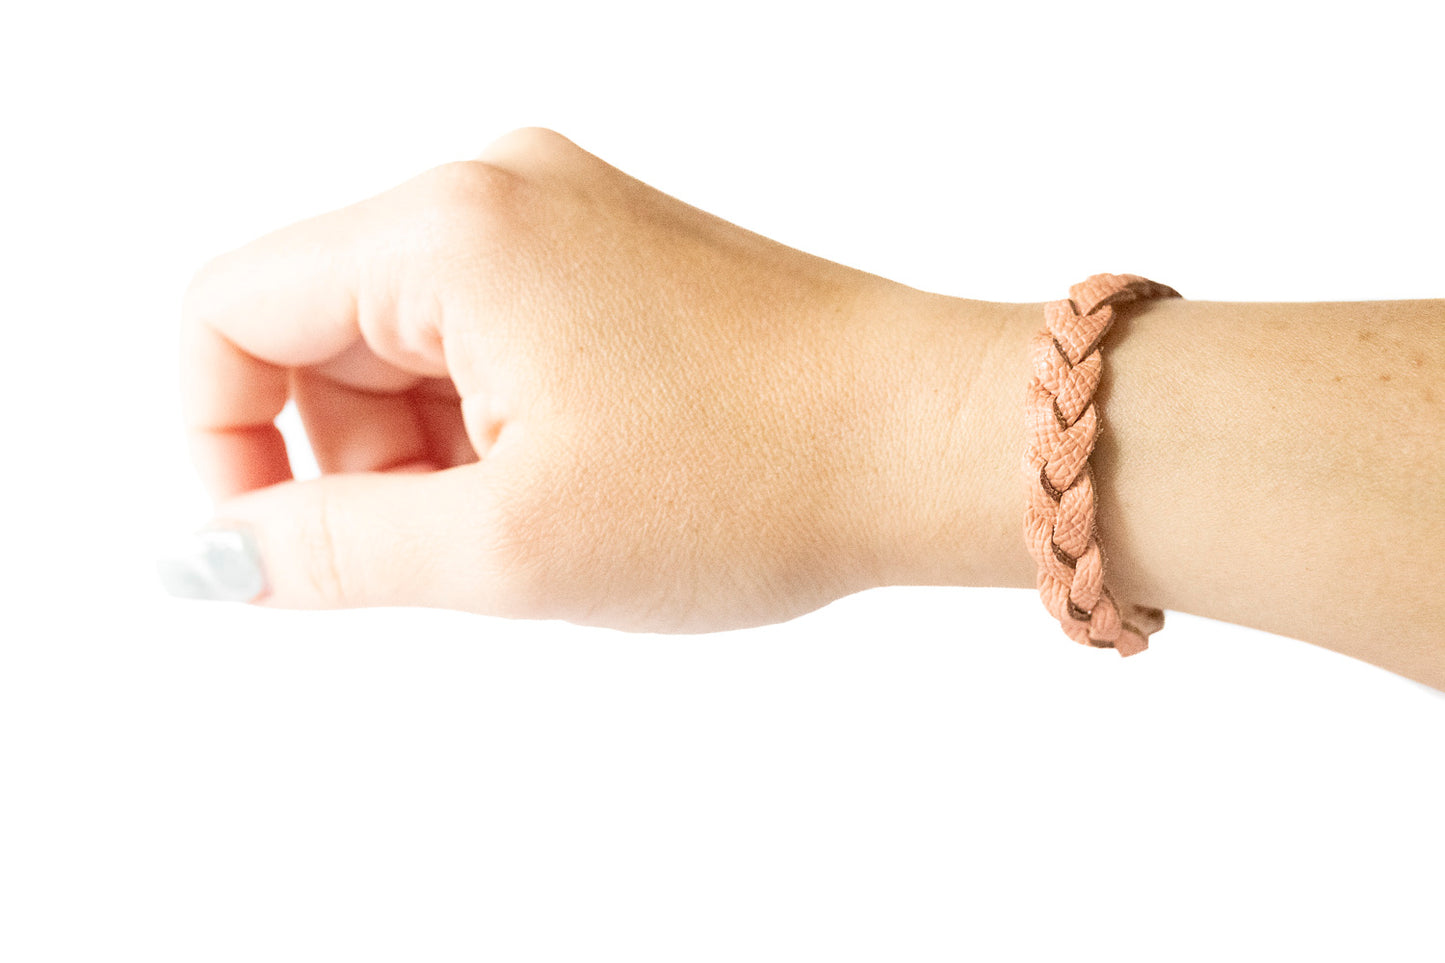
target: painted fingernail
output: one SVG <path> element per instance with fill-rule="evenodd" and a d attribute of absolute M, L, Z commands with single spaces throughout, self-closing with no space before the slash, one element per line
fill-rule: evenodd
<path fill-rule="evenodd" d="M 254 537 L 244 527 L 228 524 L 203 527 L 156 561 L 157 571 L 163 587 L 171 595 L 182 598 L 248 602 L 260 595 L 266 586 L 259 553 Z"/>

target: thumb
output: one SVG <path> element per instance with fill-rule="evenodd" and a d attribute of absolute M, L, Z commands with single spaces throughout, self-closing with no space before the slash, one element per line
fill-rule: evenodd
<path fill-rule="evenodd" d="M 487 546 L 497 543 L 489 530 L 490 476 L 482 461 L 435 472 L 334 474 L 304 481 L 286 481 L 220 502 L 214 520 L 157 565 L 166 591 L 185 597 L 244 601 L 278 608 L 329 608 L 415 605 L 507 614 L 501 575 Z"/>

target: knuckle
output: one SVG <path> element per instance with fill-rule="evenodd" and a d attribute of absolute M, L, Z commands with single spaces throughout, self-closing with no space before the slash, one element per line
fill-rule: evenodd
<path fill-rule="evenodd" d="M 450 162 L 431 169 L 418 179 L 425 205 L 436 210 L 456 210 L 471 212 L 480 209 L 489 210 L 501 208 L 510 202 L 522 189 L 521 178 L 510 171 L 479 160 Z"/>
<path fill-rule="evenodd" d="M 512 130 L 493 141 L 481 154 L 482 159 L 521 170 L 527 170 L 548 166 L 581 153 L 576 144 L 561 134 L 547 127 L 529 126 Z"/>
<path fill-rule="evenodd" d="M 485 161 L 470 160 L 450 162 L 434 168 L 417 178 L 415 188 L 418 198 L 414 208 L 421 227 L 447 249 L 495 236 L 519 223 L 531 187 L 519 174 Z"/>

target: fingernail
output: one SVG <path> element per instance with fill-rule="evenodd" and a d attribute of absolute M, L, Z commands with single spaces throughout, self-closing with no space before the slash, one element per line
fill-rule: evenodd
<path fill-rule="evenodd" d="M 248 602 L 260 595 L 266 587 L 257 544 L 248 529 L 232 524 L 216 524 L 204 528 L 187 538 L 172 551 L 157 559 L 157 572 L 163 587 L 171 595 L 183 598 Z"/>

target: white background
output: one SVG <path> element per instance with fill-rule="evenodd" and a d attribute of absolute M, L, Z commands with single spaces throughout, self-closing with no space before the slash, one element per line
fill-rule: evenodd
<path fill-rule="evenodd" d="M 184 457 L 174 382 L 179 297 L 204 260 L 283 224 L 364 198 L 524 124 L 548 125 L 658 188 L 788 244 L 929 290 L 996 301 L 1049 301 L 1092 272 L 1140 273 L 1203 300 L 1353 300 L 1445 297 L 1442 32 L 1425 3 L 1320 4 L 835 4 L 287 3 L 25 5 L 0 18 L 4 459 L 0 652 L 0 960 L 27 961 L 445 961 L 1439 959 L 1445 956 L 1445 695 L 1293 640 L 1174 613 L 1147 654 L 1127 661 L 1068 642 L 1030 592 L 902 587 L 858 594 L 786 625 L 706 636 L 657 637 L 419 610 L 301 613 L 171 600 L 156 585 L 151 561 L 164 542 L 204 522 L 208 504 Z"/>

